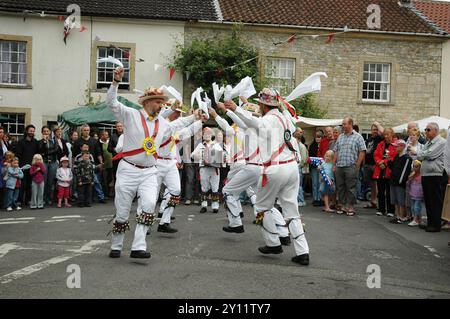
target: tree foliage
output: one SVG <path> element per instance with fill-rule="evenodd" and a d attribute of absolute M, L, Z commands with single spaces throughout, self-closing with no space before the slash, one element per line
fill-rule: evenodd
<path fill-rule="evenodd" d="M 320 119 L 325 117 L 327 113 L 326 111 L 319 108 L 316 101 L 316 97 L 314 94 L 310 93 L 303 96 L 298 100 L 291 102 L 291 104 L 295 107 L 297 115 L 310 118 L 316 118 Z"/>

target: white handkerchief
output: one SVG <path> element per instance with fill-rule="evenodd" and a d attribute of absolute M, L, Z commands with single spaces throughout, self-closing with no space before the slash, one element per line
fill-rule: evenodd
<path fill-rule="evenodd" d="M 231 95 L 232 98 L 235 98 L 241 96 L 248 98 L 257 93 L 254 87 L 253 82 L 251 77 L 248 76 L 243 79 L 240 82 L 237 86 L 233 88 Z"/>
<path fill-rule="evenodd" d="M 106 62 L 112 63 L 117 65 L 121 67 L 122 68 L 124 67 L 122 63 L 117 59 L 111 56 L 106 57 L 108 58 L 102 58 L 97 60 L 97 63 Z"/>
<path fill-rule="evenodd" d="M 133 89 L 133 92 L 135 92 L 135 94 L 139 96 L 143 96 L 144 95 L 144 91 L 137 89 Z"/>
<path fill-rule="evenodd" d="M 225 89 L 226 88 L 222 86 L 219 90 L 219 86 L 214 82 L 212 85 L 214 98 L 216 104 L 219 103 L 221 98 L 224 93 Z"/>
<path fill-rule="evenodd" d="M 313 92 L 319 92 L 321 89 L 321 82 L 320 77 L 323 76 L 327 78 L 327 74 L 324 72 L 317 72 L 312 74 L 294 89 L 285 99 L 288 103 L 289 102 L 305 94 Z"/>
<path fill-rule="evenodd" d="M 225 102 L 228 101 L 232 100 L 232 91 L 233 89 L 231 85 L 227 85 L 225 88 L 224 94 L 224 98 Z"/>

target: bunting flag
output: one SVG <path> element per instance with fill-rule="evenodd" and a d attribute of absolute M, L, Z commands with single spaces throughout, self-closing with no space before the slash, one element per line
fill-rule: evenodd
<path fill-rule="evenodd" d="M 123 52 L 123 56 L 125 59 L 129 59 L 130 55 L 129 51 L 125 50 Z"/>
<path fill-rule="evenodd" d="M 88 29 L 84 26 L 81 26 L 79 32 L 83 32 L 87 30 Z"/>
<path fill-rule="evenodd" d="M 58 17 L 59 21 L 64 21 L 65 19 L 65 17 L 61 15 L 59 16 Z"/>
<path fill-rule="evenodd" d="M 328 35 L 326 43 L 328 44 L 332 42 L 334 38 L 335 34 L 333 33 L 332 33 Z"/>
<path fill-rule="evenodd" d="M 296 35 L 294 34 L 292 35 L 288 38 L 287 43 L 293 43 L 296 39 Z"/>
<path fill-rule="evenodd" d="M 172 79 L 175 73 L 175 67 L 174 69 L 173 67 L 169 69 L 169 80 L 173 80 Z"/>

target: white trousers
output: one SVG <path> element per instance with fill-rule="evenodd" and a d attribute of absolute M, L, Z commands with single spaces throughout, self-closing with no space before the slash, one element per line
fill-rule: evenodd
<path fill-rule="evenodd" d="M 283 209 L 283 214 L 286 221 L 285 226 L 289 231 L 293 239 L 296 255 L 301 255 L 309 252 L 309 248 L 306 240 L 298 209 L 298 204 L 297 199 L 299 184 L 298 166 L 295 162 L 286 164 L 269 166 L 266 171 L 267 177 L 267 185 L 262 188 L 262 178 L 259 180 L 255 207 L 257 211 L 265 213 L 262 230 L 263 237 L 267 246 L 279 246 L 280 244 L 277 227 L 279 221 L 274 217 L 273 208 L 276 198 L 278 198 Z"/>
<path fill-rule="evenodd" d="M 144 169 L 137 168 L 122 160 L 119 163 L 116 176 L 115 193 L 115 200 L 116 216 L 114 221 L 121 223 L 128 221 L 132 203 L 136 195 L 140 197 L 142 205 L 142 210 L 147 213 L 153 213 L 157 202 L 157 191 L 158 187 L 157 180 L 157 171 L 156 167 Z M 146 250 L 146 234 L 149 227 L 138 223 L 136 227 L 132 246 L 132 250 Z M 124 233 L 112 235 L 111 246 L 111 250 L 123 250 Z"/>
<path fill-rule="evenodd" d="M 176 162 L 172 161 L 162 160 L 158 160 L 158 195 L 162 182 L 166 187 L 166 191 L 165 189 L 163 200 L 161 203 L 159 212 L 163 214 L 162 218 L 160 220 L 160 225 L 171 222 L 171 217 L 174 211 L 175 207 L 167 207 L 167 203 L 170 199 L 171 195 L 179 196 L 181 192 L 181 187 L 179 171 L 176 165 Z M 163 161 L 167 163 L 160 164 L 160 161 Z"/>
<path fill-rule="evenodd" d="M 214 193 L 218 193 L 220 180 L 220 168 L 210 167 L 200 167 L 199 173 L 200 177 L 201 190 L 204 194 L 210 191 L 210 190 Z M 219 209 L 219 201 L 213 201 L 211 205 L 212 209 Z M 202 200 L 201 207 L 205 207 L 209 206 L 207 200 Z"/>

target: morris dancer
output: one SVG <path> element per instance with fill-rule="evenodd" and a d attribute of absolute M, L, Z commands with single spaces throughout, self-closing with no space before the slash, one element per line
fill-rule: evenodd
<path fill-rule="evenodd" d="M 114 80 L 108 91 L 106 100 L 108 107 L 117 120 L 124 124 L 123 152 L 118 155 L 115 159 L 122 158 L 118 167 L 115 189 L 115 201 L 116 213 L 112 233 L 110 258 L 119 258 L 123 247 L 124 233 L 129 227 L 129 215 L 132 202 L 137 193 L 142 201 L 142 213 L 137 216 L 137 222 L 130 258 L 150 258 L 151 254 L 146 249 L 146 232 L 155 220 L 154 211 L 157 200 L 157 191 L 158 190 L 156 160 L 157 155 L 156 150 L 158 146 L 175 132 L 193 123 L 197 114 L 169 123 L 159 115 L 163 102 L 168 99 L 160 90 L 153 88 L 147 89 L 139 99 L 139 104 L 143 105 L 143 110 L 138 110 L 122 105 L 117 99 L 117 90 L 124 73 L 124 68 L 117 68 L 114 72 Z"/>
<path fill-rule="evenodd" d="M 233 101 L 226 101 L 225 106 L 236 113 L 247 126 L 258 130 L 258 144 L 263 165 L 263 174 L 258 183 L 257 195 L 255 207 L 258 213 L 257 219 L 262 226 L 262 231 L 266 246 L 260 247 L 259 251 L 264 254 L 279 254 L 283 252 L 272 211 L 276 198 L 280 200 L 283 210 L 283 215 L 287 220 L 286 224 L 294 241 L 296 255 L 291 261 L 304 265 L 309 265 L 309 248 L 305 236 L 298 209 L 297 197 L 299 185 L 299 178 L 297 164 L 291 141 L 295 127 L 278 109 L 280 105 L 277 92 L 270 89 L 264 89 L 259 95 L 259 105 L 264 115 L 260 119 L 255 117 L 249 112 L 237 107 Z"/>

